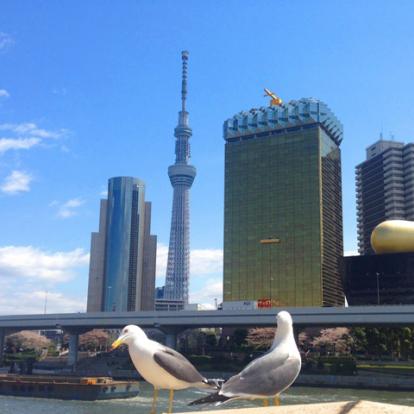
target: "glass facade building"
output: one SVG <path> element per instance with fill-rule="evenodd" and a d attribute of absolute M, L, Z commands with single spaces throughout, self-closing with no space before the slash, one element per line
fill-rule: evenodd
<path fill-rule="evenodd" d="M 311 99 L 290 102 L 281 106 L 256 109 L 238 114 L 224 123 L 225 153 L 225 206 L 224 229 L 224 301 L 257 300 L 270 299 L 272 306 L 334 306 L 343 304 L 343 293 L 338 260 L 343 254 L 340 144 L 342 137 L 342 126 L 326 105 L 319 101 Z M 267 239 L 277 239 L 279 243 L 262 243 Z"/>
<path fill-rule="evenodd" d="M 145 201 L 145 185 L 141 180 L 131 177 L 114 177 L 108 181 L 108 199 L 101 202 L 100 232 L 92 234 L 90 272 L 88 294 L 88 311 L 121 311 L 154 310 L 156 243 L 156 236 L 150 236 L 151 204 Z"/>
<path fill-rule="evenodd" d="M 357 256 L 349 256 L 343 258 L 343 281 L 345 293 L 349 305 L 359 306 L 368 305 L 387 305 L 414 304 L 414 253 L 395 253 L 388 254 Z"/>
<path fill-rule="evenodd" d="M 108 186 L 107 233 L 105 255 L 104 300 L 104 311 L 125 311 L 135 309 L 137 283 L 141 282 L 142 276 L 140 267 L 138 263 L 138 251 L 142 249 L 143 236 L 144 198 L 145 187 L 143 182 L 135 178 L 129 177 L 116 177 L 110 179 Z"/>

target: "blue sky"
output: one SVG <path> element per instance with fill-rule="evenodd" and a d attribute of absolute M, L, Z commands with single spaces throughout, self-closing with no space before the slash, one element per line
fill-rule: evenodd
<path fill-rule="evenodd" d="M 410 1 L 232 1 L 83 1 L 28 1 L 2 0 L 0 17 L 0 313 L 43 312 L 45 291 L 48 291 L 48 311 L 76 311 L 85 309 L 90 233 L 98 228 L 99 200 L 109 177 L 123 175 L 137 176 L 146 182 L 146 198 L 153 202 L 152 231 L 159 236 L 160 252 L 158 285 L 163 281 L 163 266 L 168 242 L 172 192 L 166 169 L 174 160 L 174 131 L 180 102 L 181 49 L 190 50 L 188 108 L 190 112 L 192 160 L 198 171 L 191 193 L 192 298 L 203 303 L 212 303 L 214 297 L 220 297 L 223 212 L 224 143 L 222 137 L 222 122 L 237 112 L 266 104 L 262 87 L 271 88 L 285 100 L 314 97 L 327 103 L 344 125 L 345 136 L 342 147 L 345 251 L 356 250 L 354 167 L 365 158 L 365 148 L 377 139 L 382 129 L 385 139 L 394 136 L 396 140 L 411 141 L 414 135 L 413 76 L 414 3 Z"/>

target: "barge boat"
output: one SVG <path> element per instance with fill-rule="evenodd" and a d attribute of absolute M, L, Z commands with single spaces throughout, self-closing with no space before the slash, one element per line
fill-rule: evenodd
<path fill-rule="evenodd" d="M 139 385 L 138 381 L 122 381 L 114 380 L 110 377 L 75 377 L 67 376 L 33 375 L 0 374 L 0 395 L 6 395 L 22 397 L 51 398 L 69 400 L 83 400 L 88 401 L 136 397 L 139 393 Z"/>

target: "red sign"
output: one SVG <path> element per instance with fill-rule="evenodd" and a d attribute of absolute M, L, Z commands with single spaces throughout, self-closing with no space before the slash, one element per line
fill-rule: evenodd
<path fill-rule="evenodd" d="M 259 308 L 270 308 L 272 307 L 272 303 L 271 299 L 259 299 L 257 302 L 258 309 Z"/>

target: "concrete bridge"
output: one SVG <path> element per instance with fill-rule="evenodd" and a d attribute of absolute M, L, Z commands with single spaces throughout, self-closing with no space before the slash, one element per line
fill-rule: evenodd
<path fill-rule="evenodd" d="M 174 347 L 176 342 L 176 335 L 183 330 L 190 328 L 213 327 L 242 327 L 275 326 L 275 316 L 282 308 L 273 308 L 269 309 L 239 310 L 148 312 L 112 312 L 30 315 L 20 315 L 0 316 L 0 360 L 4 346 L 5 334 L 21 330 L 29 330 L 62 329 L 70 335 L 69 346 L 69 363 L 74 364 L 77 359 L 78 335 L 95 328 L 118 329 L 130 324 L 135 324 L 145 328 L 158 328 L 166 334 L 167 345 Z M 414 305 L 397 305 L 393 306 L 372 306 L 340 308 L 331 307 L 283 308 L 289 311 L 293 317 L 294 325 L 299 328 L 315 326 L 326 327 L 349 326 L 414 326 Z"/>

